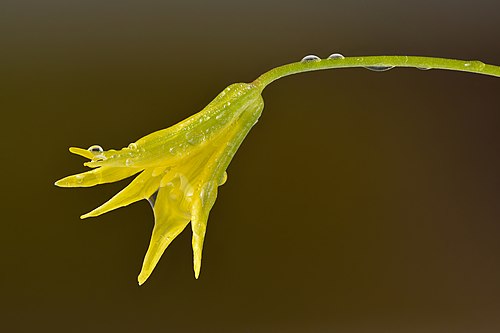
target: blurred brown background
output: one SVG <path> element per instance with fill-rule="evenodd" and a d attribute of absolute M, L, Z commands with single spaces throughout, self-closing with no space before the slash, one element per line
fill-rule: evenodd
<path fill-rule="evenodd" d="M 0 322 L 9 332 L 500 332 L 500 153 L 500 79 L 464 73 L 399 69 L 383 73 L 352 69 L 303 74 L 281 80 L 264 91 L 265 110 L 228 169 L 229 176 L 211 213 L 200 280 L 194 280 L 189 228 L 169 247 L 149 281 L 141 288 L 135 283 L 149 240 L 154 218 L 146 201 L 82 222 L 78 218 L 123 188 L 127 182 L 88 189 L 67 190 L 52 186 L 55 179 L 84 170 L 81 159 L 68 153 L 68 146 L 119 148 L 148 133 L 169 126 L 203 108 L 219 92 L 232 82 L 248 82 L 272 67 L 297 60 L 307 54 L 379 55 L 384 54 L 427 55 L 479 60 L 500 65 L 500 3 L 496 1 L 304 1 L 39 1 L 2 1 L 0 7 L 0 99 L 2 115 L 2 202 Z"/>

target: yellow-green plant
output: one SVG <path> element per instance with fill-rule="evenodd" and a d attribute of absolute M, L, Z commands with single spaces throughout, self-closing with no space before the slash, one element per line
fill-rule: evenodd
<path fill-rule="evenodd" d="M 235 83 L 226 88 L 200 112 L 169 128 L 152 133 L 121 149 L 104 151 L 100 146 L 93 145 L 88 149 L 70 148 L 70 152 L 90 159 L 84 165 L 93 169 L 86 172 L 66 177 L 54 183 L 61 187 L 86 187 L 113 182 L 138 174 L 130 184 L 104 204 L 80 218 L 93 217 L 143 199 L 148 199 L 154 209 L 155 223 L 151 240 L 138 278 L 139 284 L 143 284 L 150 275 L 164 251 L 177 235 L 191 222 L 195 278 L 199 276 L 201 264 L 202 250 L 209 213 L 216 200 L 218 186 L 223 185 L 227 178 L 226 169 L 243 140 L 260 116 L 264 106 L 261 93 L 268 84 L 282 77 L 303 72 L 348 67 L 363 67 L 377 71 L 384 71 L 396 67 L 413 67 L 423 69 L 440 69 L 462 71 L 500 77 L 500 67 L 479 62 L 426 57 L 398 56 L 345 57 L 336 53 L 325 59 L 312 55 L 304 57 L 302 61 L 278 67 L 266 72 L 251 83 Z"/>

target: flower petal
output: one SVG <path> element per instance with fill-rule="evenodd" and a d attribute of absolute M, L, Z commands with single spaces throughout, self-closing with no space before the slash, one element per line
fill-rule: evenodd
<path fill-rule="evenodd" d="M 172 188 L 167 186 L 160 188 L 153 206 L 155 218 L 155 223 L 149 247 L 146 254 L 141 271 L 138 277 L 139 286 L 143 284 L 151 274 L 163 253 L 170 244 L 185 228 L 191 219 L 191 215 L 187 211 L 183 209 L 185 199 L 184 194 L 179 188 Z"/>
<path fill-rule="evenodd" d="M 91 160 L 95 157 L 94 153 L 86 149 L 75 147 L 70 147 L 69 150 L 71 153 L 87 158 Z"/>
<path fill-rule="evenodd" d="M 193 259 L 195 278 L 198 279 L 200 272 L 203 246 L 208 220 L 209 213 L 216 200 L 217 194 L 217 182 L 208 182 L 202 189 L 198 199 L 193 203 L 192 212 L 192 218 L 191 225 L 193 234 L 192 237 Z"/>
<path fill-rule="evenodd" d="M 88 213 L 81 216 L 82 219 L 90 217 L 94 217 L 110 211 L 130 204 L 143 199 L 148 199 L 158 188 L 163 174 L 160 174 L 155 177 L 152 176 L 153 170 L 151 167 L 150 169 L 146 169 L 138 176 L 125 188 L 105 203 Z"/>
<path fill-rule="evenodd" d="M 55 182 L 55 185 L 61 187 L 89 187 L 105 183 L 115 182 L 129 177 L 141 171 L 141 169 L 134 168 L 112 167 L 101 167 L 86 172 L 66 177 Z"/>

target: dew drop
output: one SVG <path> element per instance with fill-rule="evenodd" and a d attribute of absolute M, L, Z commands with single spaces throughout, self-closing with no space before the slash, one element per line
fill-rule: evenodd
<path fill-rule="evenodd" d="M 468 61 L 464 63 L 464 67 L 465 67 L 469 70 L 481 71 L 484 69 L 485 65 L 483 62 L 477 61 Z"/>
<path fill-rule="evenodd" d="M 328 55 L 328 59 L 343 59 L 345 58 L 342 54 L 338 53 L 335 53 L 331 54 L 329 57 Z"/>
<path fill-rule="evenodd" d="M 163 173 L 163 172 L 165 169 L 165 167 L 157 167 L 155 168 L 154 168 L 151 175 L 152 177 L 156 177 Z"/>
<path fill-rule="evenodd" d="M 175 147 L 171 147 L 169 150 L 169 151 L 171 154 L 175 154 L 176 150 Z"/>
<path fill-rule="evenodd" d="M 80 174 L 79 174 L 75 176 L 76 179 L 78 184 L 81 184 L 83 182 L 84 178 L 84 176 Z"/>
<path fill-rule="evenodd" d="M 130 150 L 136 150 L 137 148 L 137 144 L 135 143 L 130 143 L 128 147 Z"/>
<path fill-rule="evenodd" d="M 368 67 L 363 67 L 372 71 L 381 72 L 387 71 L 394 68 L 396 66 L 366 66 Z"/>
<path fill-rule="evenodd" d="M 206 185 L 204 185 L 201 190 L 199 194 L 200 199 L 201 197 L 202 203 L 203 204 L 205 200 Z"/>
<path fill-rule="evenodd" d="M 163 176 L 160 182 L 160 187 L 173 187 L 173 183 L 171 181 L 171 176 L 167 174 L 164 176 Z"/>
<path fill-rule="evenodd" d="M 317 56 L 315 55 L 308 55 L 304 57 L 301 60 L 301 62 L 314 62 L 322 60 Z"/>
<path fill-rule="evenodd" d="M 486 64 L 480 61 L 475 61 L 477 67 L 477 71 L 478 70 L 482 71 L 486 65 L 484 65 Z"/>
<path fill-rule="evenodd" d="M 186 137 L 188 144 L 193 145 L 199 144 L 205 140 L 205 135 L 201 134 L 191 133 L 193 132 L 188 132 L 185 137 Z M 180 146 L 181 148 L 183 147 L 181 146 Z"/>
<path fill-rule="evenodd" d="M 225 184 L 227 180 L 227 172 L 224 172 L 224 173 L 221 179 L 220 180 L 218 185 L 221 186 Z"/>
<path fill-rule="evenodd" d="M 194 190 L 192 186 L 187 186 L 186 190 L 185 191 L 185 196 L 189 198 L 191 198 L 194 194 Z"/>
<path fill-rule="evenodd" d="M 125 164 L 125 165 L 129 167 L 133 165 L 134 163 L 132 159 L 126 159 Z"/>
<path fill-rule="evenodd" d="M 100 154 L 104 152 L 104 151 L 102 147 L 98 145 L 93 145 L 87 149 L 89 151 L 94 154 Z"/>
<path fill-rule="evenodd" d="M 169 194 L 170 199 L 175 201 L 179 199 L 179 193 L 178 195 L 177 191 L 171 191 Z"/>

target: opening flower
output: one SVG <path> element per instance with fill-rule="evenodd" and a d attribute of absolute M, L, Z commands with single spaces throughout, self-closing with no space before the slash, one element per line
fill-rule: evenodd
<path fill-rule="evenodd" d="M 208 215 L 216 200 L 218 186 L 223 185 L 227 177 L 226 169 L 243 140 L 260 116 L 263 108 L 263 102 L 260 89 L 254 84 L 238 83 L 228 87 L 200 112 L 169 128 L 152 133 L 122 149 L 105 151 L 98 146 L 93 146 L 88 149 L 70 148 L 70 152 L 91 159 L 83 165 L 93 168 L 93 170 L 64 178 L 56 182 L 57 187 L 85 187 L 117 181 L 136 174 L 139 174 L 130 184 L 104 204 L 90 212 L 81 216 L 81 218 L 93 217 L 130 204 L 143 199 L 149 200 L 154 211 L 155 223 L 150 243 L 138 278 L 139 284 L 143 284 L 149 277 L 164 251 L 177 235 L 191 222 L 195 278 L 199 276 L 201 265 L 202 249 L 207 225 Z"/>

